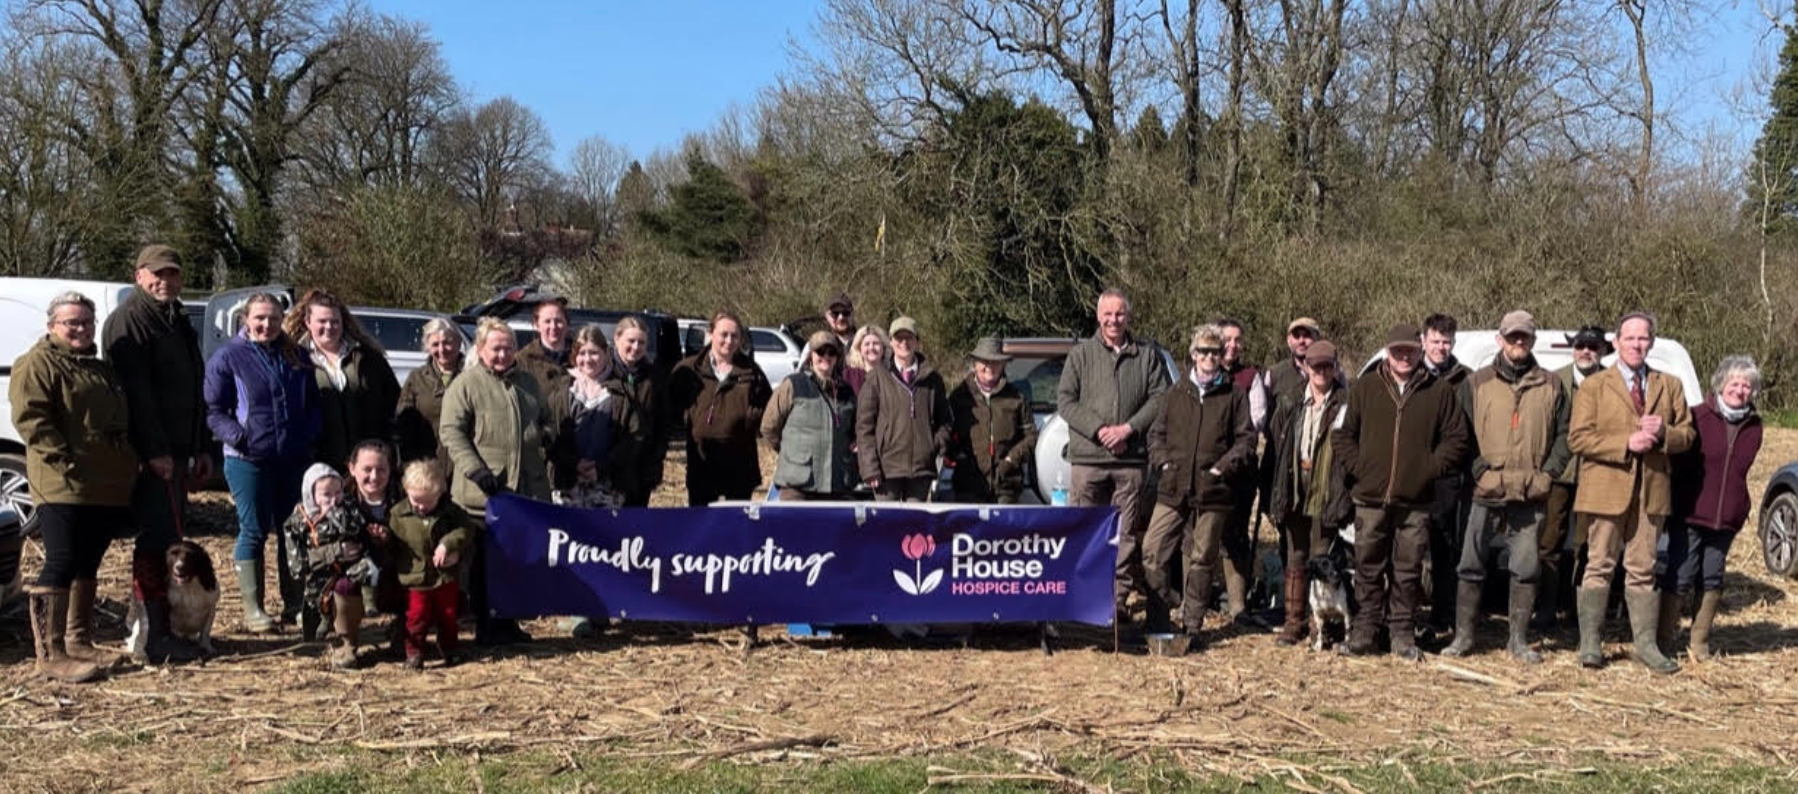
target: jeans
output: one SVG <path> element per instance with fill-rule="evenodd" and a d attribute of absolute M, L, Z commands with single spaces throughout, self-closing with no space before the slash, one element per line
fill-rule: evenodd
<path fill-rule="evenodd" d="M 1669 521 L 1666 525 L 1668 537 L 1668 557 L 1662 585 L 1663 592 L 1687 594 L 1696 588 L 1706 592 L 1721 590 L 1729 552 L 1739 530 L 1720 530 L 1701 527 L 1691 527 L 1680 521 Z"/>
<path fill-rule="evenodd" d="M 276 536 L 280 550 L 278 557 L 280 567 L 285 570 L 287 562 L 285 539 L 277 529 L 299 501 L 300 480 L 306 462 L 253 462 L 237 457 L 225 457 L 224 472 L 236 508 L 239 530 L 233 556 L 235 561 L 250 561 L 262 558 L 267 537 L 272 533 Z"/>
<path fill-rule="evenodd" d="M 73 581 L 95 579 L 104 555 L 111 543 L 115 529 L 132 521 L 129 512 L 123 508 L 78 504 L 39 504 L 36 514 L 42 540 L 45 562 L 35 583 L 39 586 L 67 590 Z"/>

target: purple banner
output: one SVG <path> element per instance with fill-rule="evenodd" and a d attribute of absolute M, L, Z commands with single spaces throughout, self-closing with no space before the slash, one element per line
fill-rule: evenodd
<path fill-rule="evenodd" d="M 852 505 L 778 505 L 602 510 L 568 508 L 501 494 L 489 500 L 484 540 L 491 607 L 500 616 L 576 615 L 689 622 L 746 623 L 885 623 L 1066 621 L 1108 626 L 1112 618 L 1115 508 Z"/>

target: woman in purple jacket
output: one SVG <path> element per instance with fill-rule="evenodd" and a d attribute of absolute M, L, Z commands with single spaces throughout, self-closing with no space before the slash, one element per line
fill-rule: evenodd
<path fill-rule="evenodd" d="M 281 305 L 274 296 L 260 292 L 245 301 L 243 331 L 215 352 L 206 365 L 203 390 L 209 428 L 224 446 L 224 473 L 236 507 L 239 529 L 233 557 L 245 611 L 244 629 L 254 634 L 272 631 L 276 623 L 263 608 L 264 540 L 298 502 L 301 476 L 312 457 L 312 447 L 322 424 L 320 396 L 310 362 L 281 328 Z M 302 582 L 293 576 L 287 564 L 286 539 L 277 531 L 279 581 L 283 600 L 282 619 L 290 622 L 299 615 L 303 599 Z"/>
<path fill-rule="evenodd" d="M 1721 361 L 1712 379 L 1712 395 L 1692 411 L 1698 439 L 1690 451 L 1675 461 L 1675 512 L 1668 524 L 1668 559 L 1663 582 L 1659 640 L 1662 648 L 1670 647 L 1682 608 L 1696 587 L 1702 593 L 1691 627 L 1688 653 L 1693 660 L 1710 659 L 1709 637 L 1720 603 L 1725 567 L 1731 544 L 1748 517 L 1751 502 L 1746 478 L 1762 444 L 1762 423 L 1752 404 L 1762 385 L 1761 374 L 1751 357 L 1732 355 Z"/>

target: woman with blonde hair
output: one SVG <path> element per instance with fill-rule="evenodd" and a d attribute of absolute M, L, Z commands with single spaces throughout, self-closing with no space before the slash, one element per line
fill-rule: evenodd
<path fill-rule="evenodd" d="M 506 491 L 548 502 L 551 495 L 546 473 L 544 447 L 551 437 L 547 404 L 533 377 L 517 366 L 517 345 L 514 333 L 501 319 L 483 317 L 474 335 L 475 362 L 451 383 L 446 394 L 438 433 L 453 461 L 456 474 L 449 496 L 472 516 L 483 516 L 489 496 Z M 477 620 L 475 643 L 483 645 L 505 644 L 530 640 L 514 621 L 492 618 L 487 608 L 486 580 L 477 542 L 471 567 L 470 601 Z"/>
<path fill-rule="evenodd" d="M 844 379 L 858 397 L 869 373 L 881 366 L 887 357 L 890 346 L 886 332 L 874 325 L 865 325 L 857 331 L 849 348 L 845 351 L 844 368 Z"/>
<path fill-rule="evenodd" d="M 622 493 L 625 507 L 646 507 L 650 496 L 663 480 L 670 424 L 666 374 L 657 369 L 649 357 L 650 328 L 641 317 L 631 315 L 620 319 L 613 331 L 613 363 L 608 377 L 632 400 L 640 419 L 630 454 L 631 461 L 623 466 L 631 475 L 623 481 L 614 483 Z"/>
<path fill-rule="evenodd" d="M 336 295 L 316 287 L 303 295 L 283 321 L 285 333 L 310 354 L 321 396 L 323 419 L 314 460 L 334 466 L 342 465 L 352 448 L 367 438 L 392 439 L 400 386 L 382 348 L 360 325 L 347 307 Z"/>

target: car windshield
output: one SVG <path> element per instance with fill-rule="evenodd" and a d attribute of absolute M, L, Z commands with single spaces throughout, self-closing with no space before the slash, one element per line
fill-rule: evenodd
<path fill-rule="evenodd" d="M 421 336 L 423 328 L 430 318 L 402 316 L 385 316 L 378 314 L 367 313 L 357 315 L 356 319 L 385 351 L 421 351 L 423 347 Z"/>
<path fill-rule="evenodd" d="M 1055 397 L 1057 387 L 1063 368 L 1063 358 L 1031 358 L 1017 357 L 1006 365 L 1006 377 L 1030 400 L 1032 411 L 1036 413 L 1053 413 L 1056 409 Z"/>

